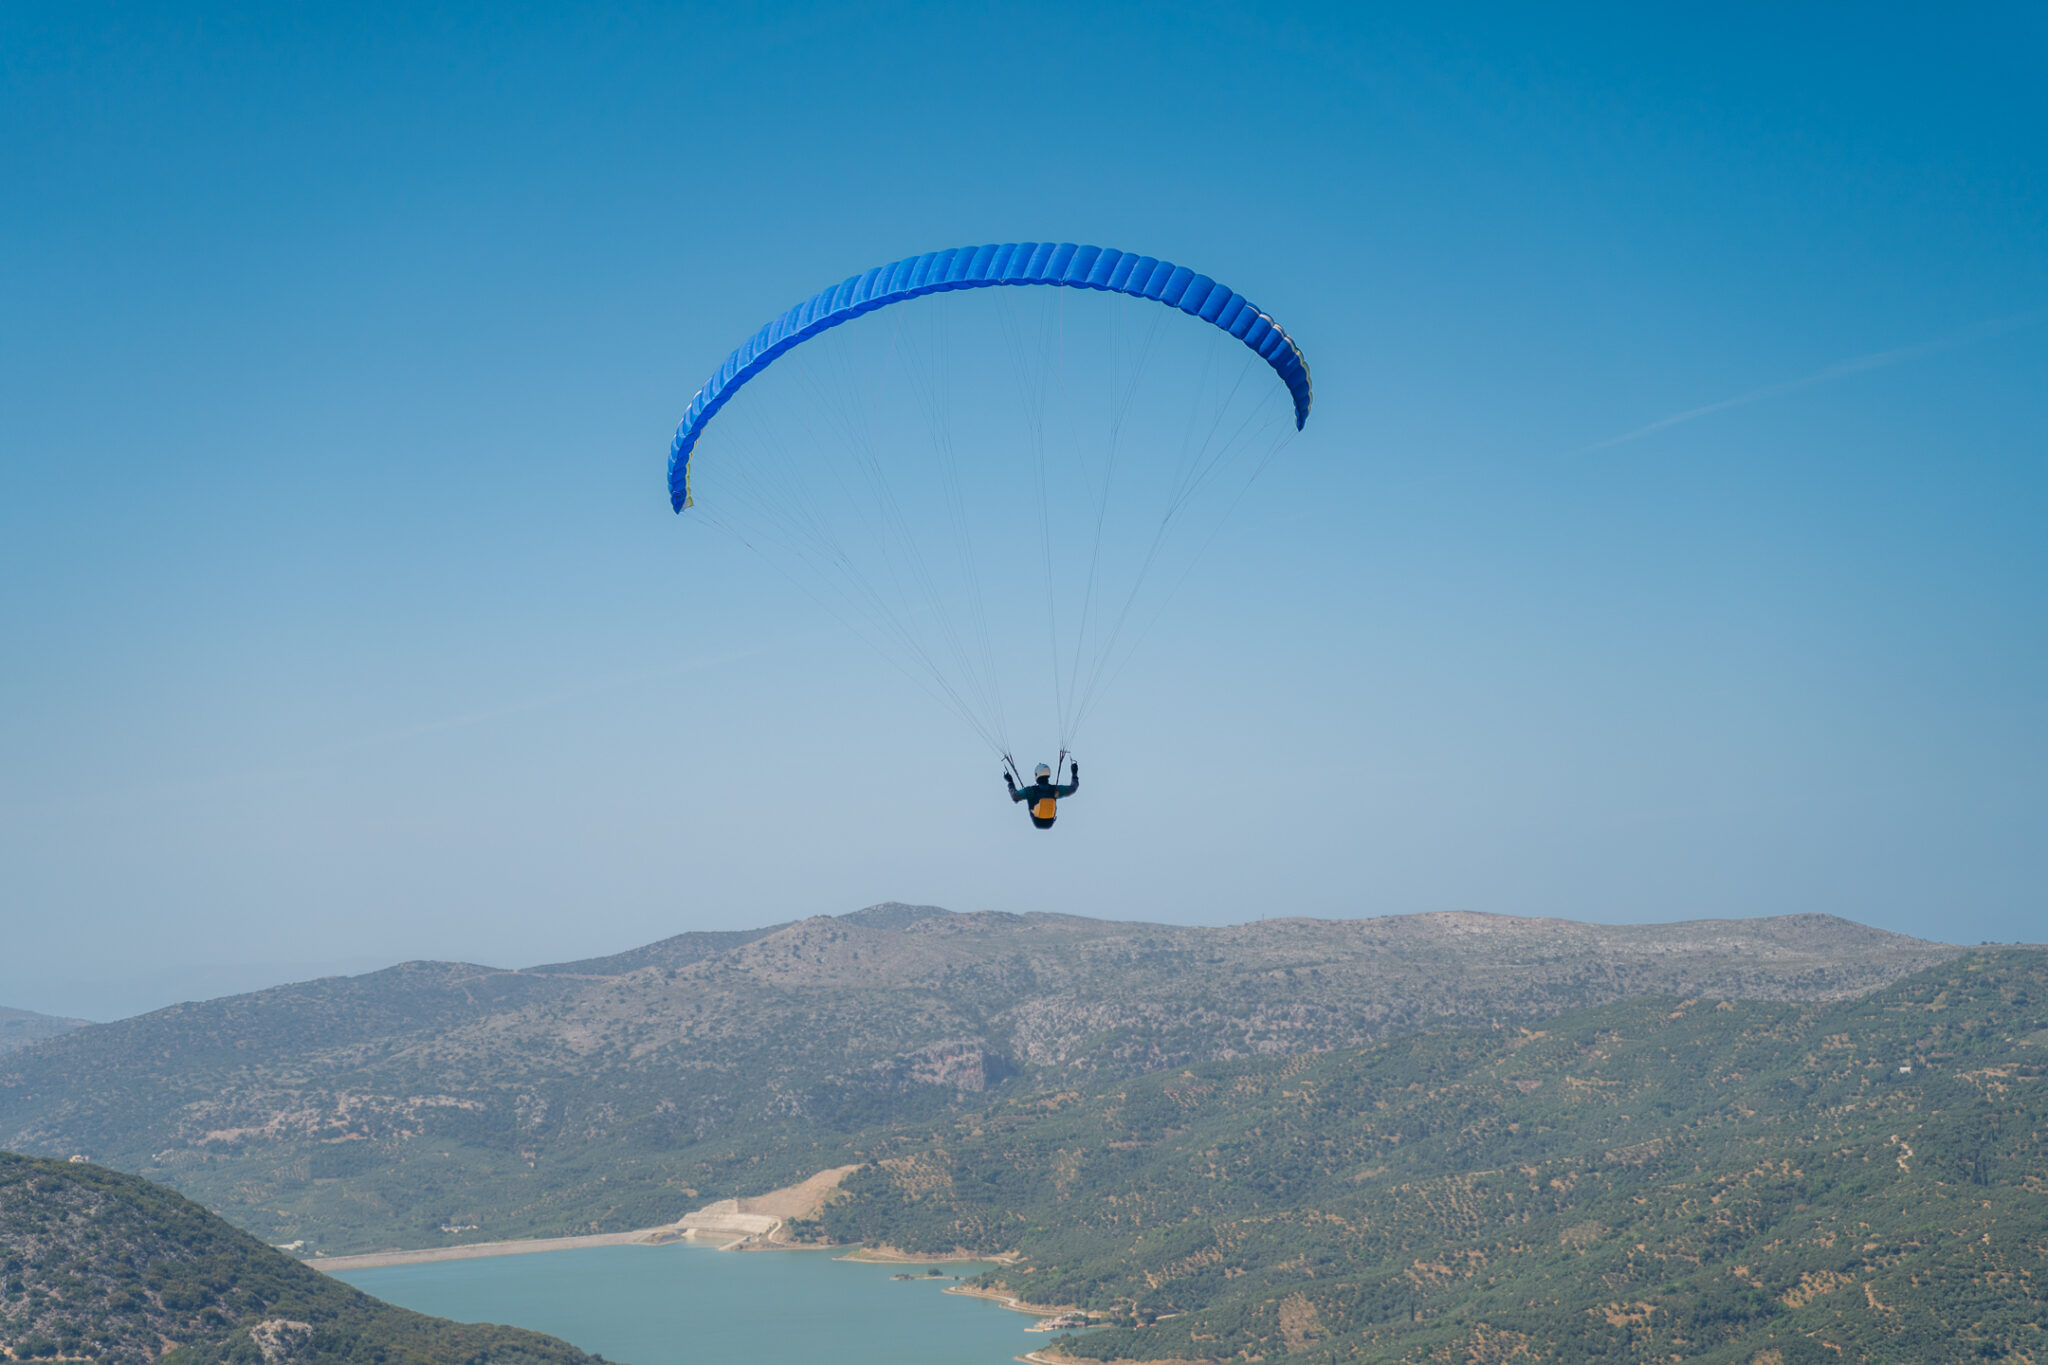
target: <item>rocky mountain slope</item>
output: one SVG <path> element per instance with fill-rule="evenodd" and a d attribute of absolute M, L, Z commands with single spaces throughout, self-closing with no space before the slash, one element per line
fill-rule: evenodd
<path fill-rule="evenodd" d="M 5 1054 L 39 1041 L 56 1036 L 87 1025 L 88 1021 L 56 1017 L 23 1010 L 0 1007 L 0 1054 Z"/>
<path fill-rule="evenodd" d="M 169 1009 L 54 1039 L 0 1061 L 0 1145 L 58 1155 L 75 1152 L 172 1182 L 274 1241 L 321 1237 L 331 1251 L 553 1232 L 613 1230 L 669 1220 L 698 1196 L 760 1191 L 835 1164 L 857 1134 L 927 1125 L 1009 1089 L 1091 1083 L 1198 1063 L 1353 1047 L 1447 1023 L 1499 1026 L 1641 995 L 1816 1001 L 1855 997 L 1959 951 L 1822 916 L 1623 927 L 1457 913 L 1338 922 L 1295 919 L 1201 928 L 890 905 L 736 934 L 689 934 L 611 957 L 518 971 L 428 962 Z"/>
<path fill-rule="evenodd" d="M 596 1359 L 554 1338 L 510 1328 L 452 1323 L 384 1304 L 255 1240 L 192 1202 L 146 1181 L 86 1164 L 62 1163 L 0 1153 L 0 1347 L 14 1361 L 58 1357 L 130 1365 L 164 1359 L 184 1365 L 595 1365 Z"/>

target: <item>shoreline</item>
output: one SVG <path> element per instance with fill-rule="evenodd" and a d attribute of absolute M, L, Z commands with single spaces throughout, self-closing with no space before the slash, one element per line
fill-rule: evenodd
<path fill-rule="evenodd" d="M 390 1249 L 372 1252 L 293 1258 L 320 1271 L 343 1271 L 625 1245 L 663 1246 L 689 1243 L 721 1251 L 845 1252 L 835 1259 L 876 1264 L 966 1263 L 1005 1264 L 1000 1258 L 952 1255 L 934 1256 L 874 1250 L 842 1244 L 785 1241 L 774 1235 L 682 1228 L 672 1224 L 622 1232 L 480 1242 L 419 1249 Z"/>
<path fill-rule="evenodd" d="M 1069 1307 L 1053 1307 L 1034 1305 L 1005 1290 L 985 1289 L 957 1284 L 943 1289 L 944 1293 L 979 1298 L 995 1302 L 1012 1311 L 1037 1317 L 1055 1317 L 1079 1310 Z"/>
<path fill-rule="evenodd" d="M 866 1264 L 958 1264 L 1003 1265 L 1015 1263 L 1014 1254 L 992 1256 L 955 1253 L 908 1253 L 886 1248 L 794 1242 L 756 1234 L 703 1232 L 671 1224 L 622 1232 L 493 1241 L 414 1249 L 390 1249 L 364 1253 L 296 1258 L 300 1263 L 324 1271 L 375 1268 L 624 1245 L 656 1246 L 692 1243 L 720 1250 L 842 1252 L 835 1259 Z M 997 1300 L 1015 1311 L 1052 1316 L 1065 1309 L 1028 1307 L 1013 1294 L 955 1286 L 944 1291 Z"/>
<path fill-rule="evenodd" d="M 395 1249 L 339 1255 L 296 1258 L 302 1264 L 325 1271 L 374 1268 L 623 1245 L 657 1246 L 684 1243 L 711 1245 L 718 1250 L 844 1252 L 835 1259 L 867 1264 L 957 1264 L 1006 1265 L 1016 1263 L 1016 1254 L 912 1253 L 854 1245 L 784 1241 L 772 1235 L 687 1229 L 672 1224 L 623 1232 L 506 1240 L 414 1249 Z M 1041 1315 L 1055 1315 L 1067 1309 L 1028 1307 L 1013 1294 L 955 1286 L 944 1291 L 995 1300 L 1016 1311 Z"/>
<path fill-rule="evenodd" d="M 1012 1265 L 1019 1259 L 1016 1253 L 1004 1253 L 993 1255 L 980 1255 L 968 1253 L 908 1253 L 885 1247 L 872 1248 L 856 1245 L 846 1254 L 837 1259 L 869 1263 L 894 1264 L 967 1264 Z"/>
<path fill-rule="evenodd" d="M 391 1249 L 364 1253 L 300 1258 L 302 1263 L 323 1270 L 349 1270 L 622 1245 L 663 1245 L 690 1241 L 715 1242 L 717 1250 L 841 1250 L 845 1245 L 788 1241 L 789 1220 L 813 1216 L 847 1176 L 861 1168 L 854 1164 L 820 1170 L 802 1181 L 761 1195 L 717 1201 L 685 1214 L 672 1223 L 623 1232 L 505 1240 L 416 1249 Z M 891 1259 L 890 1255 L 856 1256 L 848 1259 Z"/>
<path fill-rule="evenodd" d="M 689 1240 L 672 1225 L 623 1232 L 459 1244 L 435 1248 L 400 1249 L 336 1256 L 317 1256 L 300 1259 L 300 1263 L 324 1272 L 412 1264 L 420 1264 L 620 1245 L 667 1245 Z"/>

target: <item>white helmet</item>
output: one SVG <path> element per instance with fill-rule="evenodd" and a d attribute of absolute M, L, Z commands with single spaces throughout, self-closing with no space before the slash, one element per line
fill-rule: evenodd
<path fill-rule="evenodd" d="M 1046 779 L 1052 776 L 1052 770 L 1050 766 L 1043 763 L 1039 763 L 1034 770 L 1034 776 L 1039 779 Z"/>

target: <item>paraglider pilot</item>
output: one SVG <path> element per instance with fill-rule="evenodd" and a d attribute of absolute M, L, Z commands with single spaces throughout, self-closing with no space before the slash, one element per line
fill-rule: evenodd
<path fill-rule="evenodd" d="M 1053 767 L 1042 763 L 1036 765 L 1033 784 L 1020 787 L 1015 780 L 1010 769 L 1006 768 L 1004 774 L 1005 782 L 1013 802 L 1027 802 L 1030 819 L 1035 828 L 1050 829 L 1057 818 L 1057 800 L 1076 794 L 1079 785 L 1077 760 L 1068 759 L 1072 781 L 1064 785 L 1055 784 Z"/>

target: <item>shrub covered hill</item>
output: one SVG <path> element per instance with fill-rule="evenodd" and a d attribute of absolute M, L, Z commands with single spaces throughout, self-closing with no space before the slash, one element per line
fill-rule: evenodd
<path fill-rule="evenodd" d="M 1093 1086 L 1200 1064 L 1350 1048 L 1443 1025 L 1503 1027 L 1643 994 L 1815 1002 L 1856 996 L 1958 952 L 1824 916 L 1621 927 L 1455 913 L 1351 921 L 1279 920 L 1203 929 L 892 905 L 746 932 L 681 936 L 612 957 L 519 971 L 429 962 L 172 1008 L 42 1041 L 0 1060 L 0 1146 L 58 1156 L 77 1153 L 172 1184 L 274 1243 L 299 1239 L 328 1252 L 642 1226 L 670 1220 L 702 1198 L 765 1190 L 851 1159 L 876 1134 L 924 1131 L 1003 1096 Z"/>
<path fill-rule="evenodd" d="M 100 1167 L 0 1154 L 0 1346 L 17 1362 L 54 1357 L 130 1365 L 163 1359 L 175 1365 L 594 1365 L 598 1360 L 554 1338 L 512 1328 L 458 1324 L 387 1305 L 274 1250 L 171 1191 Z"/>
<path fill-rule="evenodd" d="M 1054 1353 L 1093 1360 L 1356 1362 L 1860 1362 L 2048 1360 L 2048 954 L 2010 949 L 1959 958 L 1865 998 L 1819 1005 L 1696 999 L 1626 1002 L 1562 1015 L 1524 1029 L 1442 1031 L 1339 1052 L 1216 1062 L 1015 1095 L 947 1124 L 878 1144 L 811 1231 L 911 1250 L 1019 1251 L 1022 1259 L 983 1278 L 1032 1302 L 1089 1309 L 1102 1328 L 1059 1341 Z"/>

